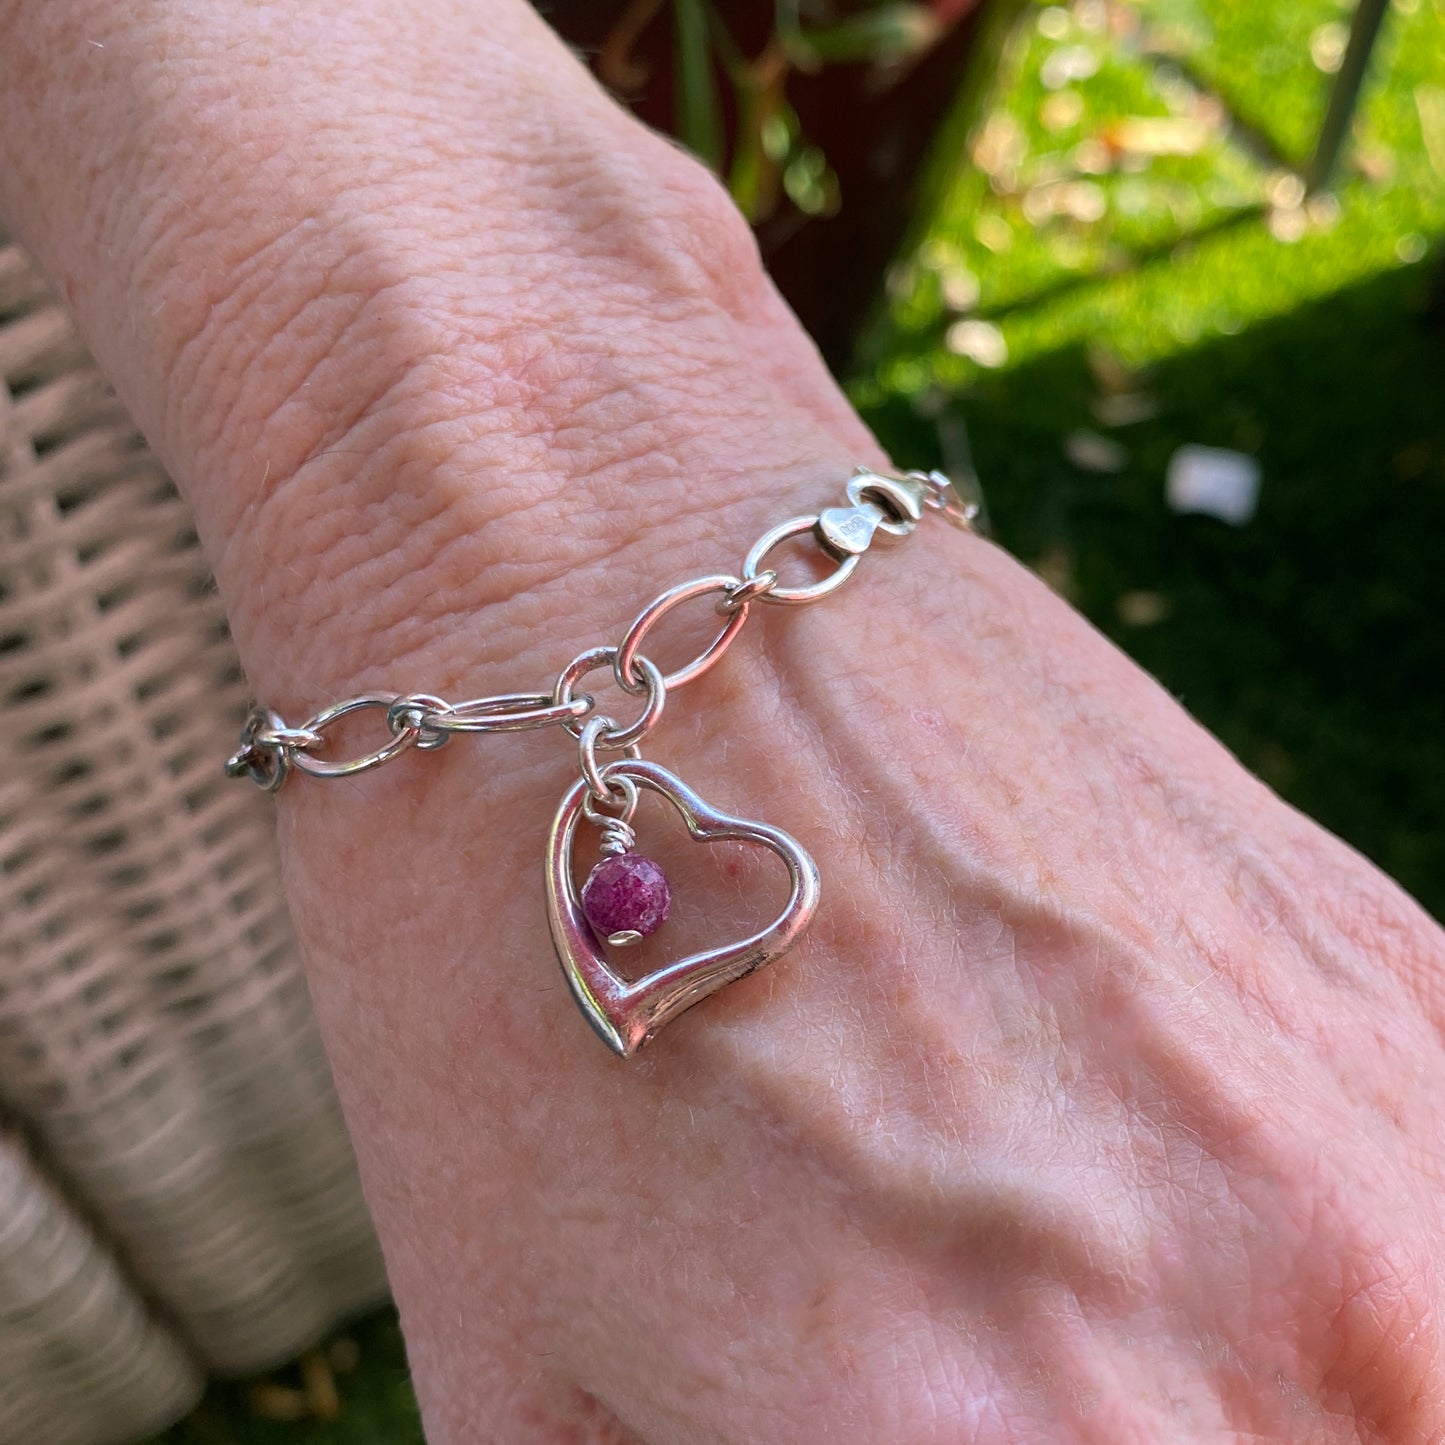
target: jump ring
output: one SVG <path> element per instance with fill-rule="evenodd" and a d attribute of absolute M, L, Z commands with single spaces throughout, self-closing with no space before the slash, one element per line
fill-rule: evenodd
<path fill-rule="evenodd" d="M 322 740 L 319 734 L 305 727 L 288 727 L 278 720 L 276 725 L 264 724 L 255 729 L 250 739 L 256 746 L 267 749 L 290 750 L 302 750 L 319 746 Z"/>
<path fill-rule="evenodd" d="M 305 730 L 288 728 L 278 713 L 257 706 L 249 713 L 240 735 L 238 750 L 226 761 L 225 770 L 229 777 L 244 777 L 268 793 L 276 793 L 289 776 L 293 748 L 287 745 L 287 740 Z M 313 734 L 307 734 L 308 739 L 320 740 Z"/>
<path fill-rule="evenodd" d="M 616 726 L 610 717 L 594 716 L 583 727 L 579 748 L 582 773 L 595 800 L 604 801 L 611 796 L 611 791 L 602 777 L 596 758 L 596 748 L 599 734 Z"/>
<path fill-rule="evenodd" d="M 606 746 L 605 737 L 617 727 L 614 720 L 603 715 L 588 719 L 581 732 L 579 747 L 581 770 L 594 798 L 601 804 L 613 797 L 614 789 L 604 776 L 603 767 L 597 761 L 596 750 L 599 745 Z M 626 757 L 637 760 L 641 757 L 640 749 L 636 743 L 627 745 L 623 751 Z"/>
<path fill-rule="evenodd" d="M 450 739 L 450 733 L 437 725 L 436 717 L 447 713 L 450 707 L 444 700 L 433 695 L 419 694 L 408 694 L 396 698 L 387 710 L 387 722 L 393 733 L 399 734 L 409 729 L 415 729 L 417 735 L 414 745 L 421 751 L 433 751 L 445 745 Z"/>
<path fill-rule="evenodd" d="M 764 598 L 778 583 L 778 573 L 772 569 L 766 569 L 750 579 L 737 581 L 717 602 L 717 610 L 725 615 L 740 611 L 745 613 L 751 603 Z"/>
<path fill-rule="evenodd" d="M 647 701 L 641 716 L 629 726 L 599 734 L 598 745 L 615 750 L 620 750 L 640 741 L 656 724 L 662 714 L 666 699 L 667 685 L 659 669 L 645 656 L 638 654 L 633 659 L 635 667 L 641 670 L 646 685 Z M 615 667 L 618 649 L 606 645 L 587 650 L 572 660 L 559 676 L 553 692 L 553 701 L 559 707 L 573 703 L 573 687 L 588 673 L 603 667 Z M 561 723 L 572 735 L 580 740 L 584 725 L 573 719 L 566 719 Z"/>

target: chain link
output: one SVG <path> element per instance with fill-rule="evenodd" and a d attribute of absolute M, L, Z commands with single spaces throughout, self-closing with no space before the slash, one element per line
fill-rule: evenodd
<path fill-rule="evenodd" d="M 836 591 L 848 581 L 858 566 L 862 552 L 853 552 L 834 559 L 837 564 L 829 574 L 807 586 L 782 586 L 776 581 L 759 597 L 764 603 L 784 605 L 805 605 L 818 601 Z M 743 580 L 751 583 L 759 577 L 763 562 L 774 548 L 794 537 L 808 535 L 818 539 L 818 530 L 824 519 L 819 514 L 794 518 L 775 527 L 759 538 L 747 555 L 743 565 Z M 828 559 L 832 554 L 824 550 L 823 556 Z"/>
<path fill-rule="evenodd" d="M 280 735 L 290 731 L 276 712 L 262 707 L 256 707 L 251 710 L 241 731 L 238 750 L 226 761 L 225 770 L 229 777 L 247 779 L 265 791 L 274 793 L 284 784 L 290 771 L 289 754 L 290 744 L 277 740 Z"/>
<path fill-rule="evenodd" d="M 563 668 L 551 693 L 506 693 L 455 703 L 424 693 L 365 693 L 325 707 L 299 727 L 289 727 L 274 710 L 256 706 L 247 717 L 238 748 L 225 765 L 226 772 L 275 793 L 295 770 L 320 778 L 348 778 L 377 768 L 410 750 L 433 751 L 446 745 L 454 734 L 508 732 L 560 726 L 579 741 L 581 770 L 589 785 L 588 807 L 595 811 L 622 804 L 621 816 L 598 813 L 625 831 L 637 795 L 625 775 L 611 780 L 596 755 L 599 748 L 638 757 L 637 745 L 660 721 L 669 692 L 703 676 L 718 662 L 744 626 L 753 602 L 804 606 L 833 594 L 852 577 L 863 555 L 876 543 L 897 541 L 910 535 L 929 511 L 966 530 L 974 530 L 982 508 L 976 496 L 965 499 L 941 472 L 890 474 L 859 467 L 846 486 L 847 505 L 788 520 L 764 533 L 747 553 L 739 576 L 720 574 L 681 583 L 660 594 L 638 614 L 617 646 L 592 647 Z M 675 606 L 716 592 L 716 610 L 725 620 L 710 643 L 689 662 L 665 675 L 641 650 L 649 633 Z M 388 737 L 365 753 L 345 760 L 323 757 L 328 733 L 347 716 L 372 710 L 383 712 Z M 595 713 L 596 699 L 576 688 L 586 674 L 608 666 L 622 692 L 646 700 L 638 717 L 625 728 Z M 781 585 L 777 569 L 763 566 L 777 546 L 808 535 L 831 570 L 810 584 Z"/>
<path fill-rule="evenodd" d="M 292 748 L 288 759 L 294 768 L 313 777 L 336 778 L 356 776 L 390 761 L 415 744 L 422 735 L 421 727 L 409 725 L 392 718 L 391 709 L 398 700 L 395 694 L 369 693 L 333 704 L 317 713 L 302 726 L 304 731 L 321 737 L 334 725 L 347 716 L 366 710 L 379 710 L 387 715 L 388 740 L 358 758 L 330 760 L 315 756 L 317 747 Z"/>
<path fill-rule="evenodd" d="M 643 640 L 654 625 L 677 605 L 712 592 L 720 593 L 720 600 L 733 598 L 744 584 L 743 580 L 732 576 L 709 576 L 678 585 L 663 593 L 647 606 L 634 621 L 617 649 L 614 669 L 620 685 L 625 689 L 637 686 L 640 680 L 634 676 L 634 669 Z M 703 675 L 719 661 L 746 621 L 751 599 L 746 599 L 731 606 L 722 627 L 707 648 L 686 665 L 664 676 L 663 681 L 666 691 L 674 690 Z"/>
<path fill-rule="evenodd" d="M 598 761 L 597 754 L 598 748 L 607 746 L 606 736 L 616 731 L 616 725 L 613 719 L 603 716 L 594 716 L 583 725 L 579 740 L 579 757 L 581 774 L 588 784 L 594 800 L 600 804 L 605 804 L 616 797 L 618 783 L 606 781 L 604 776 L 606 765 Z M 622 749 L 625 757 L 634 760 L 641 760 L 640 746 L 633 742 Z"/>
<path fill-rule="evenodd" d="M 447 733 L 471 733 L 514 732 L 579 721 L 595 708 L 595 700 L 588 694 L 577 694 L 559 705 L 550 693 L 538 694 L 504 694 L 448 705 L 427 714 L 423 721 L 423 727 Z"/>
<path fill-rule="evenodd" d="M 553 692 L 553 700 L 559 708 L 572 701 L 574 685 L 586 674 L 603 667 L 610 667 L 619 684 L 627 693 L 646 693 L 647 702 L 640 716 L 631 724 L 624 728 L 611 727 L 598 735 L 597 745 L 612 749 L 622 749 L 637 742 L 650 731 L 661 717 L 666 701 L 667 685 L 659 669 L 648 659 L 639 654 L 634 656 L 634 665 L 644 673 L 642 683 L 631 683 L 622 677 L 618 664 L 619 648 L 602 646 L 590 649 L 576 657 L 560 674 Z M 576 721 L 564 721 L 561 725 L 575 737 L 582 737 L 582 728 Z"/>
<path fill-rule="evenodd" d="M 778 572 L 768 569 L 747 580 L 741 580 L 720 599 L 716 605 L 718 613 L 727 615 L 745 607 L 753 601 L 762 599 L 778 583 Z"/>
<path fill-rule="evenodd" d="M 451 734 L 437 726 L 434 719 L 448 710 L 448 705 L 439 697 L 423 694 L 411 694 L 396 697 L 387 709 L 387 723 L 395 734 L 412 728 L 417 734 L 414 746 L 423 751 L 434 751 L 449 742 Z"/>

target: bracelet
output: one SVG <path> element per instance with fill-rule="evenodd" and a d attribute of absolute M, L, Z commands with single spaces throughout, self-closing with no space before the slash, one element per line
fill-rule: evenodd
<path fill-rule="evenodd" d="M 431 751 L 446 745 L 454 734 L 506 732 L 560 726 L 578 742 L 581 775 L 562 800 L 552 823 L 547 852 L 546 900 L 552 940 L 576 1002 L 590 1024 L 615 1053 L 630 1057 L 672 1018 L 727 984 L 783 955 L 802 937 L 816 911 L 821 886 L 817 866 L 796 839 L 774 826 L 729 815 L 711 806 L 670 771 L 641 757 L 639 745 L 662 717 L 668 694 L 710 671 L 735 639 L 755 604 L 806 605 L 833 594 L 849 580 L 869 546 L 909 537 L 929 511 L 972 531 L 981 508 L 938 472 L 893 475 L 859 467 L 847 485 L 847 505 L 785 521 L 760 537 L 744 559 L 740 576 L 712 575 L 682 583 L 660 594 L 639 613 L 618 645 L 592 647 L 567 664 L 549 693 L 496 695 L 453 704 L 431 694 L 370 692 L 332 704 L 294 728 L 264 706 L 251 710 L 225 771 L 275 793 L 294 772 L 335 780 L 370 771 L 410 750 Z M 671 894 L 659 865 L 634 851 L 639 790 L 649 790 L 672 804 L 695 841 L 740 840 L 775 852 L 786 868 L 792 889 L 784 909 L 766 928 L 736 942 L 702 950 L 629 981 L 617 975 L 604 949 L 624 949 L 656 931 L 667 918 Z M 674 606 L 712 594 L 724 621 L 712 642 L 693 661 L 665 675 L 641 650 L 648 633 Z M 326 734 L 340 719 L 368 709 L 384 713 L 387 739 L 361 757 L 326 758 Z M 807 585 L 784 586 L 766 561 L 788 539 L 810 536 L 833 568 Z M 626 726 L 595 712 L 596 702 L 578 687 L 586 675 L 607 666 L 624 693 L 643 699 L 640 715 Z M 573 846 L 583 820 L 596 830 L 600 859 L 579 890 L 574 879 Z"/>

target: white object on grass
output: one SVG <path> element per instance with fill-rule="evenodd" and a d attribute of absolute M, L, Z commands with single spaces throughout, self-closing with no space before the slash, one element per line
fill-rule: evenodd
<path fill-rule="evenodd" d="M 1256 510 L 1262 474 L 1257 459 L 1239 452 L 1191 444 L 1180 447 L 1170 459 L 1166 479 L 1166 496 L 1169 507 L 1177 513 L 1203 513 L 1237 526 L 1250 522 Z"/>
<path fill-rule="evenodd" d="M 1088 430 L 1077 430 L 1068 434 L 1064 440 L 1065 455 L 1081 471 L 1096 473 L 1117 473 L 1127 464 L 1129 453 L 1119 441 Z"/>

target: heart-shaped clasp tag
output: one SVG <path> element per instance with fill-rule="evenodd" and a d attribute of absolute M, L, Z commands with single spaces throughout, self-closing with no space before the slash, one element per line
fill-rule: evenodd
<path fill-rule="evenodd" d="M 815 862 L 789 834 L 766 824 L 737 818 L 714 809 L 669 770 L 649 761 L 622 759 L 603 770 L 609 781 L 622 776 L 668 800 L 679 811 L 694 841 L 735 840 L 759 844 L 775 852 L 787 867 L 792 891 L 783 912 L 764 929 L 737 942 L 698 952 L 629 983 L 612 971 L 584 915 L 573 876 L 573 844 L 589 785 L 580 780 L 561 802 L 550 834 L 546 878 L 549 919 L 556 951 L 580 1010 L 609 1047 L 624 1057 L 632 1055 L 671 1019 L 732 981 L 777 959 L 797 942 L 813 918 L 821 884 Z"/>

